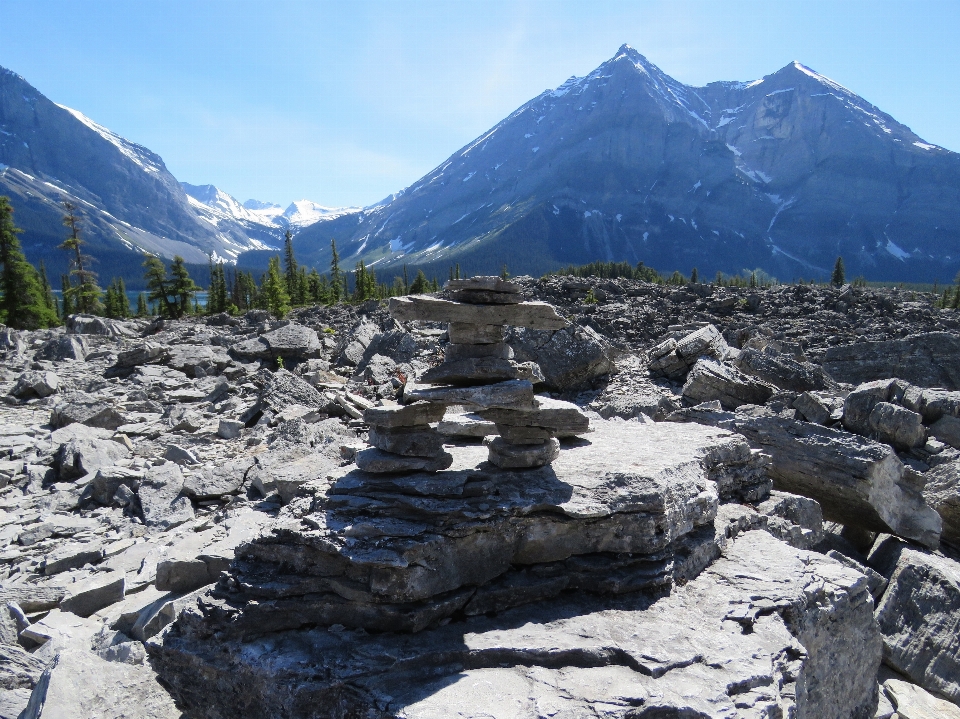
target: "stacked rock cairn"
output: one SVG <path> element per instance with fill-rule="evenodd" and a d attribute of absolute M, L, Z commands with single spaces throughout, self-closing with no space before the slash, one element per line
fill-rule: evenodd
<path fill-rule="evenodd" d="M 390 299 L 390 313 L 397 320 L 447 322 L 449 339 L 443 363 L 425 372 L 416 386 L 408 382 L 403 397 L 405 404 L 387 405 L 366 410 L 363 417 L 370 426 L 369 441 L 372 447 L 357 453 L 357 465 L 366 472 L 385 473 L 421 471 L 434 472 L 450 467 L 453 457 L 442 449 L 443 436 L 429 424 L 441 420 L 447 405 L 465 405 L 496 425 L 499 436 L 485 438 L 490 463 L 505 469 L 543 467 L 558 458 L 560 448 L 558 437 L 573 436 L 590 431 L 588 418 L 573 404 L 533 395 L 533 383 L 543 379 L 539 366 L 532 362 L 520 363 L 513 360 L 513 350 L 503 341 L 506 325 L 556 331 L 567 324 L 552 305 L 541 302 L 524 302 L 518 285 L 494 276 L 480 276 L 446 283 L 453 301 L 424 296 L 410 296 Z"/>

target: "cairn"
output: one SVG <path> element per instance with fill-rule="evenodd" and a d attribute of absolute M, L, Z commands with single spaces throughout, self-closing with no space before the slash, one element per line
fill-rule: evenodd
<path fill-rule="evenodd" d="M 446 283 L 454 300 L 415 296 L 390 299 L 390 312 L 395 319 L 447 322 L 449 339 L 443 363 L 425 372 L 417 386 L 408 385 L 404 393 L 405 406 L 380 407 L 365 411 L 364 418 L 371 426 L 369 442 L 374 446 L 358 453 L 357 464 L 362 470 L 378 473 L 418 471 L 437 471 L 448 468 L 452 460 L 442 449 L 442 436 L 428 424 L 440 420 L 448 405 L 465 405 L 496 424 L 499 436 L 485 439 L 491 463 L 502 468 L 529 468 L 547 465 L 559 456 L 559 437 L 576 435 L 589 431 L 589 421 L 574 404 L 534 396 L 533 384 L 544 379 L 537 364 L 514 362 L 512 349 L 504 340 L 504 329 L 508 325 L 547 330 L 562 329 L 567 323 L 549 303 L 524 302 L 518 285 L 497 277 L 475 277 Z"/>

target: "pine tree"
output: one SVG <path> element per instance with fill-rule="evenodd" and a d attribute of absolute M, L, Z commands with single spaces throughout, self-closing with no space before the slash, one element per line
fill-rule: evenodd
<path fill-rule="evenodd" d="M 456 263 L 455 268 L 455 275 L 454 279 L 460 280 L 461 276 L 460 271 L 460 267 L 459 263 Z"/>
<path fill-rule="evenodd" d="M 757 277 L 756 272 L 752 272 L 750 277 L 749 286 L 752 288 L 756 288 L 758 285 Z"/>
<path fill-rule="evenodd" d="M 154 256 L 150 256 L 144 262 L 146 284 L 149 291 L 148 299 L 152 302 L 158 302 L 161 316 L 172 318 L 176 316 L 176 310 L 169 297 L 170 289 L 165 266 L 161 260 Z"/>
<path fill-rule="evenodd" d="M 281 273 L 279 258 L 275 256 L 270 258 L 267 272 L 263 277 L 261 285 L 261 293 L 263 306 L 277 317 L 282 318 L 291 308 L 285 280 Z"/>
<path fill-rule="evenodd" d="M 191 300 L 197 292 L 202 289 L 190 277 L 183 258 L 179 256 L 175 256 L 170 267 L 170 293 L 176 297 L 176 317 L 179 318 L 191 311 Z"/>
<path fill-rule="evenodd" d="M 146 295 L 142 292 L 138 295 L 137 304 L 137 313 L 136 313 L 138 317 L 145 317 L 149 314 L 149 310 L 147 302 Z"/>
<path fill-rule="evenodd" d="M 74 306 L 72 293 L 68 291 L 71 286 L 68 275 L 61 275 L 62 300 L 61 313 L 61 319 L 65 321 L 68 316 L 75 313 L 75 306 Z"/>
<path fill-rule="evenodd" d="M 330 270 L 330 288 L 329 292 L 331 305 L 339 302 L 341 298 L 343 290 L 343 286 L 341 272 L 339 266 L 339 256 L 336 247 L 335 239 L 331 239 L 331 250 L 332 252 Z"/>
<path fill-rule="evenodd" d="M 831 277 L 831 283 L 837 287 L 842 286 L 845 282 L 845 269 L 842 256 L 838 256 Z"/>
<path fill-rule="evenodd" d="M 97 275 L 89 269 L 93 259 L 82 253 L 82 246 L 84 242 L 80 236 L 80 220 L 76 212 L 76 206 L 69 202 L 62 202 L 66 214 L 63 217 L 63 224 L 70 229 L 70 235 L 58 248 L 72 252 L 69 274 L 71 280 L 68 288 L 64 288 L 65 296 L 70 293 L 72 303 L 78 313 L 97 314 L 102 308 L 100 302 L 103 291 L 97 284 Z"/>
<path fill-rule="evenodd" d="M 502 280 L 506 280 L 510 277 L 509 273 L 507 269 L 507 265 L 504 263 L 502 266 L 502 268 L 500 276 Z"/>
<path fill-rule="evenodd" d="M 38 275 L 41 285 L 41 290 L 46 307 L 54 312 L 55 315 L 59 316 L 57 302 L 48 279 L 44 262 L 41 258 L 39 265 Z"/>
<path fill-rule="evenodd" d="M 0 197 L 0 271 L 0 317 L 7 325 L 16 329 L 36 329 L 57 324 L 56 310 L 48 305 L 42 286 L 41 278 L 34 267 L 27 261 L 22 251 L 17 235 L 21 230 L 15 226 L 13 219 L 13 209 L 7 197 Z"/>
<path fill-rule="evenodd" d="M 299 296 L 298 271 L 298 266 L 294 254 L 292 243 L 293 234 L 288 227 L 284 234 L 284 261 L 285 265 L 284 277 L 287 291 L 289 296 L 294 304 L 304 304 Z"/>
<path fill-rule="evenodd" d="M 407 266 L 405 263 L 403 266 L 403 294 L 410 294 L 410 284 L 408 280 Z"/>
<path fill-rule="evenodd" d="M 693 284 L 697 284 L 699 279 L 698 276 L 698 271 L 696 267 L 694 267 L 691 272 L 690 282 Z"/>
<path fill-rule="evenodd" d="M 429 291 L 429 282 L 422 270 L 419 270 L 416 277 L 409 289 L 409 294 L 423 294 Z"/>

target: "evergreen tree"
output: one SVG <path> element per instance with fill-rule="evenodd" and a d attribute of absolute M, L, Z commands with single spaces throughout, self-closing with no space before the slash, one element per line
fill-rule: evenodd
<path fill-rule="evenodd" d="M 227 290 L 227 281 L 222 261 L 213 266 L 211 258 L 210 269 L 210 283 L 208 291 L 207 311 L 210 315 L 227 311 L 229 301 Z"/>
<path fill-rule="evenodd" d="M 698 271 L 696 267 L 694 267 L 691 272 L 690 282 L 693 284 L 697 284 L 699 279 L 698 276 Z"/>
<path fill-rule="evenodd" d="M 39 265 L 38 275 L 41 285 L 41 291 L 43 295 L 45 305 L 59 317 L 59 312 L 56 299 L 51 288 L 46 271 L 44 262 L 41 258 Z"/>
<path fill-rule="evenodd" d="M 409 288 L 409 294 L 423 294 L 429 291 L 430 287 L 427 278 L 422 270 L 418 270 L 417 276 Z"/>
<path fill-rule="evenodd" d="M 456 263 L 455 268 L 455 275 L 454 279 L 458 279 L 457 280 L 461 279 L 460 268 L 460 267 L 459 263 Z"/>
<path fill-rule="evenodd" d="M 287 291 L 289 296 L 294 304 L 304 304 L 300 296 L 298 278 L 298 266 L 294 254 L 292 243 L 292 234 L 291 229 L 287 228 L 284 235 L 284 277 Z"/>
<path fill-rule="evenodd" d="M 756 288 L 758 285 L 756 272 L 752 272 L 750 277 L 749 286 L 752 288 Z"/>
<path fill-rule="evenodd" d="M 61 314 L 61 318 L 65 321 L 68 316 L 75 313 L 75 306 L 74 306 L 72 294 L 68 292 L 71 286 L 68 275 L 61 275 L 62 299 Z"/>
<path fill-rule="evenodd" d="M 332 252 L 330 270 L 330 287 L 329 294 L 331 304 L 338 303 L 342 297 L 343 289 L 343 285 L 341 273 L 339 266 L 339 256 L 336 248 L 335 239 L 331 239 L 331 248 Z"/>
<path fill-rule="evenodd" d="M 502 266 L 502 268 L 500 276 L 502 280 L 506 280 L 510 277 L 509 273 L 507 269 L 507 265 L 504 263 Z"/>
<path fill-rule="evenodd" d="M 117 302 L 115 296 L 115 291 L 114 284 L 110 283 L 107 288 L 104 295 L 103 309 L 104 313 L 107 317 L 113 318 L 117 318 Z"/>
<path fill-rule="evenodd" d="M 93 259 L 82 252 L 83 241 L 80 236 L 80 220 L 76 212 L 76 206 L 69 202 L 63 202 L 64 211 L 63 224 L 70 229 L 70 236 L 58 247 L 72 253 L 69 274 L 70 278 L 69 287 L 64 289 L 65 295 L 70 294 L 72 304 L 79 313 L 95 314 L 102 309 L 100 302 L 103 291 L 97 284 L 97 275 L 89 269 Z"/>
<path fill-rule="evenodd" d="M 142 292 L 138 295 L 137 304 L 137 313 L 136 313 L 138 317 L 145 317 L 149 314 L 149 310 L 147 302 L 146 295 Z"/>
<path fill-rule="evenodd" d="M 831 277 L 831 283 L 835 286 L 839 287 L 845 283 L 845 269 L 842 256 L 838 256 Z"/>
<path fill-rule="evenodd" d="M 170 290 L 165 266 L 161 260 L 153 255 L 144 260 L 145 278 L 149 292 L 148 299 L 152 302 L 157 302 L 162 316 L 174 318 L 177 311 L 169 296 Z"/>
<path fill-rule="evenodd" d="M 27 261 L 22 251 L 17 235 L 21 230 L 15 226 L 13 219 L 13 209 L 7 197 L 0 197 L 0 267 L 0 319 L 9 326 L 18 329 L 36 329 L 57 324 L 56 310 L 48 305 L 42 286 L 41 278 L 34 267 Z"/>
<path fill-rule="evenodd" d="M 410 294 L 410 284 L 408 279 L 407 267 L 405 263 L 403 266 L 403 294 Z"/>
<path fill-rule="evenodd" d="M 169 292 L 176 297 L 176 317 L 180 318 L 191 310 L 191 300 L 197 292 L 202 289 L 190 277 L 182 257 L 175 256 L 170 267 L 170 279 Z"/>
<path fill-rule="evenodd" d="M 269 259 L 268 272 L 264 275 L 261 285 L 261 294 L 263 306 L 278 318 L 282 318 L 290 309 L 290 299 L 287 289 L 285 279 L 281 274 L 279 258 L 275 256 Z"/>

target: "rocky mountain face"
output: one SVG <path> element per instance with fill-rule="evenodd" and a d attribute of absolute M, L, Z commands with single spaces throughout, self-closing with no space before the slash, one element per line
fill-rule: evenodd
<path fill-rule="evenodd" d="M 298 240 L 298 255 L 321 268 L 328 264 L 330 239 L 336 238 L 340 255 L 385 269 L 402 263 L 434 265 L 442 276 L 457 261 L 469 273 L 498 271 L 505 262 L 512 272 L 538 274 L 562 265 L 600 260 L 641 262 L 661 270 L 733 273 L 759 267 L 782 279 L 828 277 L 836 256 L 843 255 L 849 275 L 878 279 L 950 281 L 960 267 L 960 155 L 930 144 L 856 94 L 797 62 L 754 82 L 717 82 L 694 88 L 673 80 L 632 48 L 625 46 L 587 77 L 575 78 L 538 96 L 409 187 L 378 206 L 305 231 Z"/>
<path fill-rule="evenodd" d="M 67 199 L 76 205 L 83 219 L 83 234 L 97 263 L 97 271 L 106 278 L 116 275 L 138 278 L 144 252 L 170 258 L 179 253 L 188 263 L 207 264 L 209 256 L 231 262 L 244 251 L 277 247 L 285 226 L 299 228 L 339 213 L 335 209 L 323 208 L 308 201 L 293 204 L 286 211 L 248 210 L 217 188 L 182 186 L 169 172 L 160 157 L 148 149 L 128 141 L 75 110 L 55 104 L 13 72 L 0 68 L 0 193 L 11 197 L 17 224 L 25 230 L 20 239 L 31 262 L 43 258 L 53 279 L 66 268 L 66 255 L 52 250 L 64 239 L 61 202 Z"/>
<path fill-rule="evenodd" d="M 960 678 L 960 312 L 934 307 L 934 295 L 802 285 L 752 289 L 550 276 L 476 280 L 475 286 L 397 302 L 300 308 L 281 321 L 261 310 L 177 321 L 71 316 L 66 327 L 25 333 L 0 328 L 0 678 L 1 716 L 114 718 L 555 716 L 666 717 L 959 717 Z M 490 462 L 497 435 L 522 445 L 554 447 L 549 465 L 523 468 Z M 444 468 L 398 469 L 398 462 L 426 456 L 406 440 L 430 434 L 441 442 Z M 520 380 L 476 375 L 505 365 L 528 370 Z M 363 469 L 374 447 L 395 464 Z M 483 308 L 511 328 L 477 323 Z M 464 382 L 450 378 L 466 361 L 473 368 Z"/>

